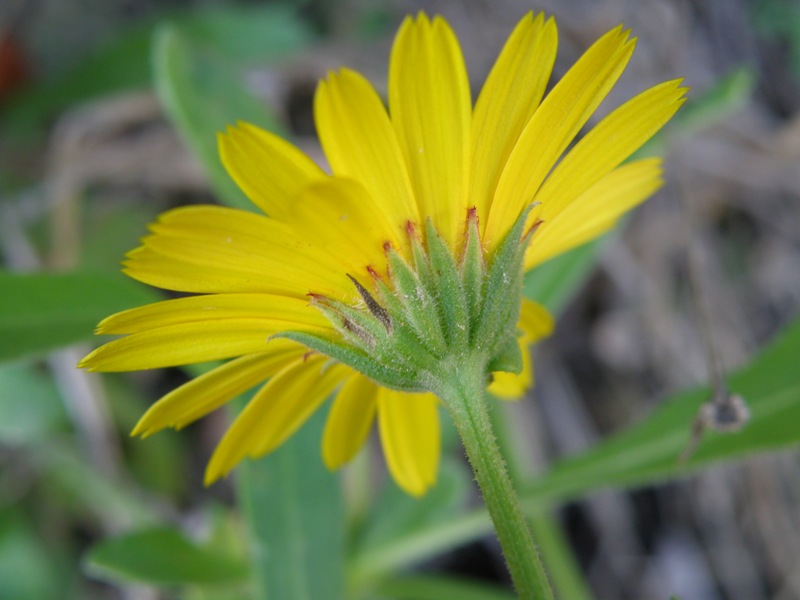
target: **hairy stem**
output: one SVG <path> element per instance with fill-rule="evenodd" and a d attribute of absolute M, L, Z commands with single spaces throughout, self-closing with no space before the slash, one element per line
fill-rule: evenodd
<path fill-rule="evenodd" d="M 456 425 L 502 547 L 510 574 L 519 597 L 528 600 L 550 600 L 554 597 L 542 562 L 535 545 L 531 531 L 525 519 L 502 457 L 492 428 L 486 400 L 484 368 L 476 368 L 475 360 L 456 361 L 445 370 L 438 391 Z"/>

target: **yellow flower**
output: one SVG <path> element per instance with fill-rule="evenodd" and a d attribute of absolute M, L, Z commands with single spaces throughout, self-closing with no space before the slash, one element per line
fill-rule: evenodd
<path fill-rule="evenodd" d="M 411 495 L 422 495 L 436 480 L 440 449 L 437 390 L 434 363 L 480 354 L 479 367 L 496 372 L 490 391 L 501 397 L 518 397 L 532 381 L 527 345 L 551 331 L 551 318 L 542 307 L 521 298 L 521 273 L 610 229 L 619 216 L 651 195 L 662 184 L 659 158 L 622 163 L 668 121 L 682 103 L 685 90 L 676 79 L 650 88 L 613 111 L 568 150 L 574 139 L 620 76 L 635 46 L 620 26 L 600 38 L 544 97 L 556 54 L 557 32 L 554 20 L 527 14 L 511 34 L 473 107 L 460 46 L 446 21 L 421 15 L 405 20 L 396 37 L 389 66 L 388 111 L 367 79 L 347 68 L 331 74 L 318 86 L 314 107 L 317 130 L 333 174 L 327 174 L 296 147 L 252 125 L 241 123 L 219 136 L 221 157 L 229 173 L 264 215 L 215 206 L 182 207 L 162 215 L 141 247 L 129 253 L 125 271 L 133 278 L 165 289 L 196 294 L 118 313 L 100 323 L 98 333 L 124 335 L 89 354 L 80 365 L 96 371 L 140 370 L 224 359 L 232 359 L 166 395 L 146 412 L 133 433 L 146 436 L 167 427 L 181 428 L 265 381 L 219 443 L 206 472 L 207 484 L 228 473 L 242 458 L 263 456 L 283 443 L 331 394 L 335 394 L 322 441 L 324 462 L 334 469 L 351 459 L 363 444 L 376 418 L 388 467 L 396 482 Z"/>

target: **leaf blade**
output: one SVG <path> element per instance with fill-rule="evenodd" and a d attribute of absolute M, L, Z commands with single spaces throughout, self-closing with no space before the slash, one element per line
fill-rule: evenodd
<path fill-rule="evenodd" d="M 62 274 L 44 273 L 29 273 L 23 274 L 0 272 L 0 361 L 15 359 L 42 354 L 60 347 L 91 338 L 96 324 L 109 314 L 159 299 L 156 293 L 120 274 L 76 271 Z"/>
<path fill-rule="evenodd" d="M 95 546 L 86 557 L 85 569 L 95 576 L 113 581 L 134 581 L 157 585 L 174 585 L 241 582 L 246 576 L 249 570 L 244 562 L 193 542 L 187 538 L 178 529 L 164 527 L 139 530 L 104 540 Z"/>

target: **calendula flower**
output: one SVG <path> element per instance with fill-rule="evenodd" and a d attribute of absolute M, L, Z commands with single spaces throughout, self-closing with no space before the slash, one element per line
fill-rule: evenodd
<path fill-rule="evenodd" d="M 325 464 L 335 469 L 356 455 L 376 420 L 390 473 L 406 492 L 419 496 L 435 483 L 440 454 L 439 401 L 465 372 L 499 397 L 518 398 L 532 382 L 528 345 L 550 332 L 553 320 L 543 307 L 522 298 L 522 274 L 539 264 L 610 229 L 621 215 L 651 195 L 662 184 L 659 158 L 624 162 L 668 121 L 682 103 L 685 91 L 675 79 L 646 90 L 607 115 L 574 145 L 575 138 L 619 78 L 636 44 L 620 26 L 601 37 L 545 96 L 556 54 L 557 30 L 553 20 L 528 13 L 510 35 L 473 107 L 465 65 L 456 37 L 442 17 L 406 18 L 395 38 L 389 67 L 388 110 L 366 78 L 346 68 L 330 74 L 317 88 L 314 106 L 316 126 L 331 172 L 326 172 L 292 144 L 245 122 L 218 136 L 225 169 L 264 215 L 216 206 L 190 206 L 166 212 L 124 264 L 127 275 L 148 284 L 192 295 L 125 311 L 103 320 L 97 333 L 123 335 L 90 353 L 80 365 L 96 371 L 127 371 L 231 359 L 166 395 L 147 411 L 133 433 L 146 436 L 167 427 L 181 428 L 250 389 L 261 386 L 221 440 L 207 468 L 207 484 L 228 473 L 242 458 L 263 456 L 285 442 L 328 397 L 334 396 L 321 444 Z"/>

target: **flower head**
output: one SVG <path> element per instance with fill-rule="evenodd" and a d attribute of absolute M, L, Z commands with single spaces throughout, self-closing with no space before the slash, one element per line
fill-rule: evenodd
<path fill-rule="evenodd" d="M 133 433 L 147 436 L 166 427 L 181 428 L 250 389 L 262 385 L 221 440 L 206 471 L 208 484 L 229 472 L 242 458 L 265 455 L 285 441 L 330 395 L 335 394 L 322 441 L 323 460 L 333 469 L 350 460 L 363 444 L 376 418 L 389 469 L 397 483 L 410 494 L 421 495 L 435 482 L 439 458 L 438 385 L 451 365 L 467 363 L 484 372 L 496 396 L 518 398 L 532 380 L 527 345 L 550 332 L 553 321 L 542 307 L 522 298 L 522 275 L 529 269 L 608 230 L 624 212 L 650 196 L 661 184 L 660 160 L 652 158 L 623 163 L 676 113 L 686 91 L 674 80 L 646 90 L 610 113 L 568 150 L 577 135 L 622 73 L 635 46 L 620 26 L 598 39 L 545 97 L 556 52 L 557 32 L 554 20 L 527 14 L 513 30 L 473 107 L 463 59 L 455 36 L 442 17 L 405 19 L 395 39 L 389 68 L 388 111 L 369 81 L 347 68 L 331 74 L 318 86 L 314 107 L 316 125 L 332 174 L 326 173 L 291 143 L 244 122 L 219 135 L 220 154 L 228 172 L 264 215 L 212 206 L 178 208 L 162 215 L 141 247 L 129 253 L 125 271 L 137 280 L 166 289 L 195 294 L 122 312 L 103 320 L 97 333 L 124 335 L 92 352 L 80 365 L 92 370 L 119 371 L 155 368 L 224 359 L 230 360 L 162 397 L 143 417 Z"/>

